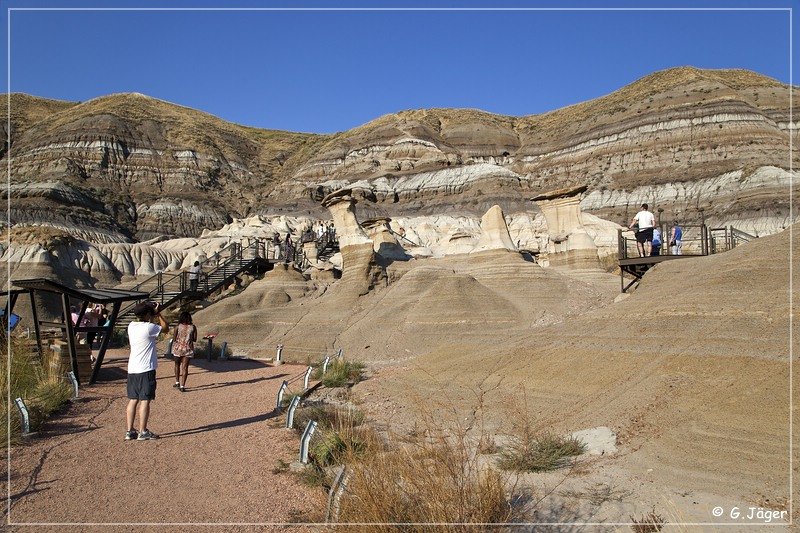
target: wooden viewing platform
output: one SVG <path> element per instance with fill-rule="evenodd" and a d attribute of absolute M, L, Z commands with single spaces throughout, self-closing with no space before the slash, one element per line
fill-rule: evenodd
<path fill-rule="evenodd" d="M 715 228 L 710 228 L 704 224 L 680 226 L 683 231 L 682 246 L 683 250 L 681 254 L 672 255 L 672 249 L 669 245 L 669 239 L 672 225 L 660 225 L 656 227 L 661 233 L 662 246 L 659 255 L 643 257 L 639 255 L 633 230 L 618 230 L 618 263 L 620 271 L 621 292 L 625 292 L 640 281 L 646 272 L 657 264 L 671 260 L 695 258 L 723 252 L 756 238 L 758 238 L 731 226 Z M 633 279 L 626 284 L 624 279 L 626 274 Z"/>

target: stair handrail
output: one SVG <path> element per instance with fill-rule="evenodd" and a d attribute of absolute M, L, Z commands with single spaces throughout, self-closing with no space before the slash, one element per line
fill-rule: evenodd
<path fill-rule="evenodd" d="M 748 233 L 731 226 L 730 228 L 731 240 L 731 248 L 736 247 L 740 242 L 744 243 L 749 242 L 759 237 Z"/>
<path fill-rule="evenodd" d="M 165 286 L 175 279 L 181 277 L 183 273 L 168 274 L 166 281 L 164 279 L 164 272 L 158 272 L 137 285 L 131 290 L 137 290 L 147 283 L 156 278 L 157 282 L 155 288 L 147 292 L 148 295 L 147 300 L 156 300 L 159 293 L 163 295 Z M 118 316 L 121 316 L 125 314 L 135 307 L 141 300 L 137 300 L 132 302 L 128 305 L 120 309 Z"/>
<path fill-rule="evenodd" d="M 241 246 L 240 242 L 232 244 L 239 245 L 233 251 L 232 255 L 228 257 L 225 261 L 215 266 L 212 270 L 203 273 L 207 279 L 222 269 L 223 275 L 221 283 L 230 277 L 235 275 L 259 257 L 258 253 L 260 248 L 260 239 L 254 239 L 245 247 Z M 244 250 L 255 250 L 256 254 L 253 258 L 249 259 L 247 265 L 238 265 L 230 271 L 228 276 L 227 267 L 233 263 L 244 259 Z M 207 290 L 211 290 L 211 287 L 207 287 Z"/>
<path fill-rule="evenodd" d="M 148 300 L 152 300 L 160 294 L 163 296 L 165 286 L 169 283 L 176 279 L 184 276 L 186 272 L 180 271 L 170 275 L 165 281 L 164 276 L 165 272 L 158 272 L 134 286 L 131 290 L 137 291 L 154 280 L 157 280 L 156 287 L 148 291 Z M 219 261 L 221 255 L 230 249 L 239 247 L 239 253 L 241 258 L 241 249 L 240 242 L 234 241 L 212 255 L 200 262 L 201 267 L 213 261 Z M 135 301 L 120 310 L 119 317 L 130 311 L 139 302 Z M 224 263 L 219 263 L 212 272 L 221 266 L 229 264 L 231 258 L 229 258 Z M 256 238 L 255 242 L 250 244 L 247 249 L 257 246 L 258 241 Z M 183 292 L 185 283 L 182 282 L 180 286 L 181 290 L 178 292 Z"/>

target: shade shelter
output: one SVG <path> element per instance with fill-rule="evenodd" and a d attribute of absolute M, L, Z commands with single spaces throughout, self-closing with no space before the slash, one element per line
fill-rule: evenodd
<path fill-rule="evenodd" d="M 22 290 L 7 291 L 8 297 L 6 314 L 10 317 L 20 292 L 29 292 L 32 311 L 32 317 L 39 353 L 42 354 L 41 331 L 42 326 L 59 328 L 65 336 L 70 356 L 72 370 L 80 384 L 83 377 L 79 375 L 76 342 L 76 334 L 86 332 L 102 333 L 103 337 L 88 384 L 96 382 L 122 303 L 127 301 L 144 300 L 149 298 L 149 294 L 145 292 L 113 289 L 72 288 L 44 278 L 13 280 L 12 284 Z M 36 294 L 49 294 L 58 296 L 61 302 L 62 312 L 60 322 L 50 322 L 39 319 L 36 303 Z M 81 321 L 90 302 L 112 306 L 107 326 L 80 326 Z M 81 302 L 78 318 L 76 324 L 72 323 L 70 309 L 72 302 Z"/>

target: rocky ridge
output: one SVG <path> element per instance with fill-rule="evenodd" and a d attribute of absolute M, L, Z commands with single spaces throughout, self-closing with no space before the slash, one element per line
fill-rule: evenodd
<path fill-rule="evenodd" d="M 706 70 L 684 67 L 657 72 L 606 96 L 540 115 L 509 117 L 468 109 L 410 110 L 387 115 L 352 130 L 327 136 L 255 129 L 228 123 L 211 115 L 137 94 L 111 95 L 76 104 L 12 95 L 12 147 L 1 155 L 11 158 L 11 219 L 13 224 L 46 223 L 100 242 L 143 240 L 160 235 L 197 237 L 204 229 L 216 229 L 237 217 L 281 213 L 322 215 L 318 201 L 334 190 L 347 186 L 372 202 L 387 216 L 478 215 L 497 203 L 507 212 L 537 211 L 527 198 L 544 190 L 586 184 L 590 188 L 582 206 L 587 212 L 619 223 L 629 219 L 643 199 L 664 210 L 663 216 L 697 222 L 703 215 L 716 223 L 735 221 L 744 229 L 764 234 L 778 230 L 788 222 L 789 136 L 798 125 L 789 123 L 789 93 L 796 90 L 767 77 L 743 70 Z"/>

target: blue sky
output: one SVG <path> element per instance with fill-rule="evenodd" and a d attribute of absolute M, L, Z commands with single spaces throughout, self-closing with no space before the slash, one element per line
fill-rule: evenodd
<path fill-rule="evenodd" d="M 324 133 L 348 129 L 388 113 L 410 108 L 465 107 L 512 115 L 536 114 L 604 95 L 654 71 L 684 64 L 708 68 L 747 68 L 789 83 L 789 12 L 781 11 L 238 11 L 26 11 L 11 11 L 11 91 L 61 99 L 81 100 L 116 92 L 139 92 L 211 113 L 227 120 L 257 127 Z M 798 7 L 796 2 L 612 2 L 438 2 L 368 3 L 364 0 L 345 3 L 319 2 L 269 4 L 265 2 L 236 3 L 240 7 L 320 6 L 561 7 Z M 47 3 L 4 1 L 3 8 L 48 6 L 118 7 L 123 6 L 223 7 L 230 4 L 206 2 Z"/>

